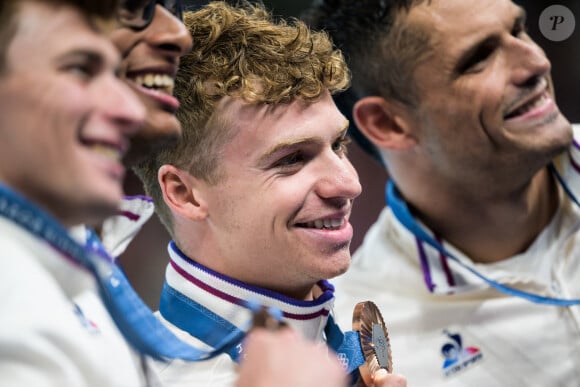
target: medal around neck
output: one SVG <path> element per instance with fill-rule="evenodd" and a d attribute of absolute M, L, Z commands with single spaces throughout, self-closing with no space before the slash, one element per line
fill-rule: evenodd
<path fill-rule="evenodd" d="M 366 362 L 358 368 L 366 386 L 372 385 L 372 375 L 381 368 L 385 369 L 388 373 L 392 373 L 392 359 L 391 348 L 387 330 L 382 316 L 377 306 L 372 301 L 365 301 L 357 304 L 354 309 L 353 314 L 353 330 L 359 332 L 362 351 Z"/>

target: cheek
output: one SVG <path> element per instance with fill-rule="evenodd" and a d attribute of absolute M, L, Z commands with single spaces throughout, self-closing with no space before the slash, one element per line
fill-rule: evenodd
<path fill-rule="evenodd" d="M 77 109 L 73 106 L 67 106 L 53 103 L 56 101 L 62 101 L 62 99 L 50 99 L 42 98 L 25 105 L 27 109 L 17 108 L 10 113 L 12 117 L 10 120 L 19 124 L 17 126 L 19 129 L 16 134 L 20 137 L 27 136 L 26 141 L 30 143 L 36 143 L 48 153 L 52 150 L 51 144 L 60 143 L 59 148 L 65 149 L 70 146 L 71 141 L 78 142 L 78 129 L 87 109 L 82 107 Z"/>
<path fill-rule="evenodd" d="M 128 57 L 131 54 L 130 48 L 136 44 L 137 38 L 140 34 L 136 33 L 128 28 L 115 28 L 109 36 L 111 40 L 116 47 L 121 53 L 124 58 Z"/>
<path fill-rule="evenodd" d="M 151 141 L 172 141 L 177 138 L 181 133 L 181 127 L 176 117 L 172 114 L 156 106 L 152 107 L 148 107 L 144 127 L 135 135 L 141 138 L 147 139 L 151 139 Z"/>
<path fill-rule="evenodd" d="M 90 134 L 92 127 L 99 127 L 98 123 L 92 122 L 89 107 L 82 104 L 78 105 L 58 106 L 47 107 L 43 110 L 44 122 L 40 128 L 44 128 L 46 133 L 46 137 L 52 138 L 51 141 L 61 142 L 63 147 L 68 147 L 72 143 L 77 143 L 83 134 Z"/>
<path fill-rule="evenodd" d="M 252 198 L 241 204 L 246 206 L 244 211 L 248 219 L 252 218 L 255 223 L 247 222 L 251 225 L 255 225 L 256 229 L 262 230 L 265 234 L 276 235 L 287 232 L 289 224 L 302 207 L 304 195 L 300 190 L 295 189 L 295 185 L 289 184 L 281 185 L 264 190 L 255 190 Z"/>
<path fill-rule="evenodd" d="M 98 109 L 99 94 L 94 90 L 78 85 L 73 82 L 67 84 L 66 80 L 61 83 L 60 87 L 48 87 L 38 94 L 38 98 L 35 102 L 37 109 L 36 115 L 40 116 L 46 124 L 52 126 L 52 130 L 56 130 L 64 132 L 78 129 L 81 124 L 87 125 L 92 113 Z"/>
<path fill-rule="evenodd" d="M 505 105 L 509 102 L 506 87 L 506 80 L 503 72 L 498 70 L 485 73 L 470 84 L 469 91 L 465 96 L 466 100 L 472 103 L 475 108 L 479 111 L 479 116 L 484 123 L 496 125 L 503 119 L 503 113 Z"/>

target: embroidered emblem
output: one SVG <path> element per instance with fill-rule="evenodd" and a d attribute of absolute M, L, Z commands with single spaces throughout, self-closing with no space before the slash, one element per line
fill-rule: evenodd
<path fill-rule="evenodd" d="M 441 347 L 441 352 L 444 359 L 442 369 L 445 377 L 451 376 L 469 367 L 483 359 L 483 355 L 479 349 L 473 346 L 463 347 L 462 338 L 460 334 L 456 333 L 451 333 L 445 329 L 443 333 L 447 335 L 450 340 Z"/>

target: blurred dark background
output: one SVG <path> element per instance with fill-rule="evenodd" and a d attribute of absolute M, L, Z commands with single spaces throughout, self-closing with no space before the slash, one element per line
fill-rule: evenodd
<path fill-rule="evenodd" d="M 528 12 L 527 24 L 530 35 L 546 52 L 552 63 L 552 71 L 558 103 L 563 113 L 573 122 L 580 122 L 580 45 L 580 0 L 566 1 L 520 0 L 516 2 L 524 7 Z M 152 309 L 156 309 L 167 262 L 167 253 L 166 249 L 169 238 L 163 227 L 155 217 L 146 224 L 142 231 L 121 258 L 121 262 L 129 278 L 139 293 Z M 387 176 L 382 167 L 355 144 L 350 143 L 349 156 L 359 174 L 363 188 L 363 193 L 355 202 L 351 219 L 355 232 L 351 248 L 352 252 L 359 246 L 369 226 L 374 222 L 384 205 L 384 186 Z M 565 6 L 572 14 L 561 14 L 567 17 L 556 26 L 555 34 L 561 26 L 572 28 L 572 33 L 567 39 L 559 41 L 553 39 L 559 35 L 543 34 L 539 27 L 540 21 L 551 28 L 550 20 L 560 16 L 558 8 L 553 15 L 544 14 L 540 20 L 543 11 L 555 4 Z M 276 16 L 297 17 L 310 4 L 310 0 L 264 0 L 263 2 Z M 128 194 L 142 194 L 140 181 L 130 174 L 125 187 Z"/>

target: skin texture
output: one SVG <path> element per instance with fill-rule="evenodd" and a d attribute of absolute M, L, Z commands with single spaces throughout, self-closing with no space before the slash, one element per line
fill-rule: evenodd
<path fill-rule="evenodd" d="M 321 279 L 331 278 L 346 271 L 350 263 L 349 243 L 352 237 L 352 228 L 348 220 L 353 199 L 362 192 L 357 174 L 345 154 L 346 119 L 338 111 L 329 93 L 325 93 L 320 99 L 308 104 L 301 100 L 275 106 L 246 104 L 239 99 L 226 97 L 220 102 L 215 114 L 231 124 L 230 138 L 220 150 L 219 178 L 217 184 L 210 184 L 170 165 L 163 166 L 158 173 L 165 200 L 176 215 L 175 239 L 183 251 L 211 269 L 251 284 L 268 288 L 298 299 L 312 299 L 314 284 Z M 313 222 L 332 219 L 339 225 L 333 229 L 315 229 Z"/>
<path fill-rule="evenodd" d="M 414 75 L 420 98 L 415 109 L 378 96 L 362 98 L 354 107 L 355 120 L 360 129 L 378 146 L 400 191 L 423 221 L 440 235 L 480 262 L 497 261 L 523 251 L 550 220 L 558 201 L 551 178 L 544 167 L 553 157 L 567 148 L 572 138 L 571 126 L 555 105 L 550 75 L 550 63 L 541 49 L 526 35 L 524 27 L 525 19 L 523 10 L 508 0 L 490 0 L 471 2 L 435 0 L 413 7 L 406 18 L 407 23 L 432 31 L 430 49 L 424 61 L 418 63 Z M 532 102 L 538 103 L 532 108 L 519 109 Z"/>
<path fill-rule="evenodd" d="M 131 91 L 114 74 L 120 60 L 117 51 L 108 39 L 99 32 L 74 8 L 62 6 L 57 11 L 53 6 L 34 2 L 22 2 L 20 8 L 17 29 L 6 51 L 6 69 L 0 80 L 0 127 L 3 149 L 0 153 L 0 179 L 44 208 L 66 225 L 98 221 L 114 211 L 123 195 L 122 184 L 125 170 L 120 160 L 129 147 L 129 137 L 136 133 L 144 119 L 144 110 Z"/>
<path fill-rule="evenodd" d="M 297 334 L 288 328 L 276 333 L 269 332 L 263 329 L 257 329 L 250 334 L 245 345 L 246 357 L 241 363 L 240 374 L 236 387 L 242 387 L 251 386 L 258 387 L 275 385 L 283 387 L 336 386 L 334 387 L 347 386 L 347 376 L 336 359 L 328 356 L 328 350 L 323 346 L 305 340 Z M 316 367 L 312 367 L 313 359 L 316 359 Z M 312 372 L 296 372 L 296 370 L 308 370 Z M 284 347 L 284 351 L 277 350 Z"/>
<path fill-rule="evenodd" d="M 124 162 L 130 166 L 139 161 L 153 149 L 157 147 L 176 140 L 181 132 L 181 127 L 174 114 L 180 104 L 173 96 L 173 82 L 179 63 L 179 57 L 190 50 L 192 43 L 192 39 L 182 22 L 161 5 L 157 4 L 153 20 L 145 29 L 137 31 L 127 28 L 118 28 L 111 33 L 111 39 L 123 56 L 120 75 L 128 84 L 146 107 L 147 115 L 144 127 L 133 139 L 129 153 Z M 163 81 L 159 83 L 144 85 L 147 76 L 151 78 L 160 77 Z"/>
<path fill-rule="evenodd" d="M 335 387 L 348 386 L 348 380 L 340 364 L 334 356 L 329 356 L 327 348 L 317 343 L 308 342 L 291 330 L 285 329 L 275 333 L 260 329 L 256 329 L 249 334 L 244 348 L 246 356 L 241 363 L 239 380 L 235 386 L 240 387 L 252 386 L 258 387 L 275 385 L 281 387 L 308 387 L 331 386 Z M 373 384 L 367 387 L 406 387 L 406 379 L 399 375 L 388 374 L 385 370 L 378 370 L 373 377 Z M 284 352 L 278 349 L 284 347 Z"/>

